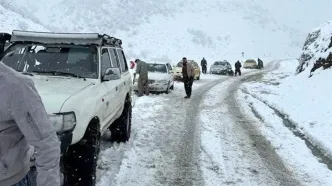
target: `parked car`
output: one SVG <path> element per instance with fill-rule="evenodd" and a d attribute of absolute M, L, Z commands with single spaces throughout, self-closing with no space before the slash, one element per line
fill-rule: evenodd
<path fill-rule="evenodd" d="M 11 44 L 4 53 L 0 61 L 33 80 L 61 142 L 61 149 L 62 157 L 61 166 L 65 176 L 65 182 L 69 185 L 94 185 L 98 156 L 100 148 L 100 136 L 109 130 L 111 133 L 111 141 L 124 142 L 129 141 L 131 130 L 132 98 L 132 80 L 128 70 L 128 65 L 121 44 L 121 40 L 104 34 L 102 35 L 95 33 L 88 34 L 82 33 L 54 33 L 19 31 L 13 31 L 10 41 Z"/>
<path fill-rule="evenodd" d="M 210 74 L 214 74 L 229 75 L 233 75 L 234 73 L 233 69 L 232 71 L 232 67 L 231 65 L 228 61 L 224 60 L 225 61 L 218 61 L 214 62 L 212 66 L 210 68 Z"/>
<path fill-rule="evenodd" d="M 175 66 L 174 65 L 173 71 L 172 71 L 174 79 L 178 80 L 182 80 L 183 79 L 182 70 L 183 63 L 182 60 Z M 194 75 L 194 79 L 196 80 L 200 80 L 201 70 L 198 64 L 198 63 L 193 60 L 188 60 L 188 63 L 191 63 L 193 65 L 195 74 Z"/>
<path fill-rule="evenodd" d="M 174 89 L 174 82 L 172 73 L 172 68 L 170 64 L 168 63 L 148 63 L 148 71 L 149 71 L 148 75 L 149 91 L 154 92 L 165 92 L 166 94 L 170 93 L 171 92 L 169 91 Z M 136 92 L 138 89 L 137 84 L 137 80 L 139 76 L 140 75 L 136 75 L 135 83 L 134 84 L 133 88 Z"/>
<path fill-rule="evenodd" d="M 256 69 L 258 66 L 256 61 L 252 59 L 250 59 L 246 60 L 243 64 L 243 68 L 250 69 Z"/>

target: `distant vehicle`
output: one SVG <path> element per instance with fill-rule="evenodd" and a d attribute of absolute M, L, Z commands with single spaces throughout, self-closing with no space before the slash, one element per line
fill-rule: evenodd
<path fill-rule="evenodd" d="M 148 63 L 149 67 L 148 68 L 149 73 L 148 74 L 149 91 L 154 92 L 165 92 L 166 94 L 170 93 L 171 92 L 169 91 L 174 89 L 174 82 L 172 72 L 172 68 L 170 64 L 168 63 Z M 135 80 L 134 79 L 135 82 L 133 88 L 136 92 L 138 89 L 137 84 L 137 80 L 139 76 L 137 73 Z"/>
<path fill-rule="evenodd" d="M 248 69 L 257 69 L 258 65 L 256 61 L 253 59 L 250 59 L 246 60 L 243 64 L 243 68 Z"/>
<path fill-rule="evenodd" d="M 183 79 L 182 70 L 183 63 L 182 60 L 173 68 L 173 71 L 172 71 L 174 79 L 181 80 Z M 201 69 L 200 68 L 198 64 L 198 63 L 193 60 L 188 60 L 188 63 L 191 63 L 193 65 L 194 69 L 194 79 L 196 80 L 200 80 Z"/>
<path fill-rule="evenodd" d="M 214 74 L 229 75 L 233 75 L 234 73 L 233 69 L 232 71 L 232 67 L 231 65 L 228 61 L 224 60 L 225 61 L 218 61 L 214 62 L 214 63 L 210 68 L 210 74 Z"/>

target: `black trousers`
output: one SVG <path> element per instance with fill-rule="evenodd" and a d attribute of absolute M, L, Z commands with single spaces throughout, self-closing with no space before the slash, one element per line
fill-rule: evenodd
<path fill-rule="evenodd" d="M 236 69 L 235 70 L 235 76 L 236 76 L 238 72 L 239 76 L 241 76 L 241 72 L 240 68 Z"/>
<path fill-rule="evenodd" d="M 202 73 L 205 74 L 206 74 L 207 68 L 204 64 L 202 67 Z"/>
<path fill-rule="evenodd" d="M 194 77 L 188 77 L 183 79 L 184 81 L 184 86 L 186 93 L 187 96 L 190 97 L 192 92 L 192 87 L 194 79 Z"/>

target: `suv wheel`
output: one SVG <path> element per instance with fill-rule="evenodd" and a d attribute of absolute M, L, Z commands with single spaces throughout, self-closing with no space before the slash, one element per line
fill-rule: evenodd
<path fill-rule="evenodd" d="M 96 174 L 97 162 L 99 154 L 100 148 L 100 136 L 99 125 L 90 124 L 86 130 L 85 134 L 81 140 L 76 144 L 70 146 L 67 152 L 64 156 L 65 181 L 66 185 L 75 185 L 80 186 L 91 185 L 95 185 L 96 181 Z"/>
<path fill-rule="evenodd" d="M 131 127 L 132 111 L 132 105 L 130 100 L 127 96 L 127 98 L 125 102 L 123 111 L 120 117 L 111 125 L 109 129 L 111 132 L 111 141 L 114 142 L 125 142 L 129 140 L 131 131 Z"/>

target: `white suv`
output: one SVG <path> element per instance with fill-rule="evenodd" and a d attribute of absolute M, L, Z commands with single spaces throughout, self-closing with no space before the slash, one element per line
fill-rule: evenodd
<path fill-rule="evenodd" d="M 26 75 L 33 80 L 61 141 L 62 159 L 62 170 L 65 174 L 65 182 L 69 185 L 94 185 L 97 162 L 100 146 L 100 136 L 110 129 L 112 141 L 125 142 L 129 139 L 131 129 L 132 97 L 132 81 L 124 53 L 121 46 L 121 40 L 107 35 L 93 34 L 71 34 L 13 31 L 10 41 L 10 46 L 2 55 L 1 61 L 5 64 Z"/>

